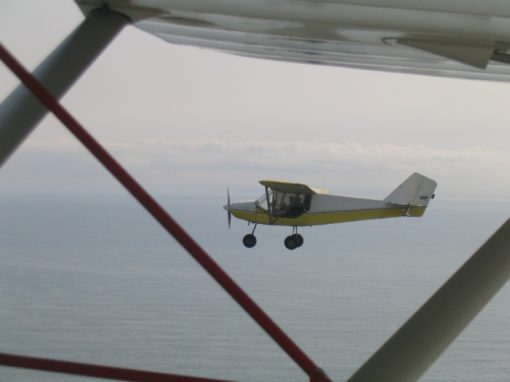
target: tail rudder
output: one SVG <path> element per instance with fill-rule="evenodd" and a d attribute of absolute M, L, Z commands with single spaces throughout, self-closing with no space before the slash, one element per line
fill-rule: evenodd
<path fill-rule="evenodd" d="M 398 205 L 412 207 L 426 207 L 430 200 L 434 198 L 434 194 L 437 184 L 435 181 L 418 173 L 414 173 L 408 178 L 383 200 L 389 205 Z"/>

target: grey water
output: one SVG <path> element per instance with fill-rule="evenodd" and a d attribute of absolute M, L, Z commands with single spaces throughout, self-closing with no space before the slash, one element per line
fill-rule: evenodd
<path fill-rule="evenodd" d="M 0 200 L 0 352 L 52 358 L 239 381 L 308 381 L 307 377 L 293 362 L 167 234 L 127 195 L 114 196 L 3 196 Z M 228 230 L 223 196 L 161 197 L 160 201 L 212 256 L 335 382 L 346 380 L 509 216 L 510 202 L 435 200 L 423 218 L 390 219 L 300 229 L 305 241 L 303 247 L 290 252 L 283 247 L 283 238 L 291 232 L 289 228 L 258 226 L 256 233 L 259 242 L 254 249 L 244 249 L 241 237 L 252 228 L 235 219 Z M 422 381 L 473 381 L 501 382 L 510 380 L 510 283 L 500 292 L 423 377 Z M 0 381 L 85 381 L 93 379 L 0 367 Z"/>

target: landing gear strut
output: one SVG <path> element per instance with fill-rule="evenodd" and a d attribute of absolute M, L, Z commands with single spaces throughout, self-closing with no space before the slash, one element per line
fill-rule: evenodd
<path fill-rule="evenodd" d="M 245 247 L 250 248 L 254 247 L 256 245 L 257 241 L 257 240 L 254 234 L 257 225 L 256 223 L 251 234 L 247 234 L 244 236 L 242 241 Z"/>
<path fill-rule="evenodd" d="M 302 236 L 301 235 L 297 233 L 297 227 L 293 227 L 292 235 L 287 236 L 284 241 L 284 244 L 287 249 L 292 250 L 299 247 L 303 244 L 304 240 Z"/>
<path fill-rule="evenodd" d="M 304 241 L 303 237 L 297 233 L 297 227 L 295 226 L 292 231 L 292 234 L 286 237 L 284 241 L 284 244 L 287 249 L 292 250 L 302 246 Z M 257 225 L 256 223 L 252 231 L 252 232 L 245 235 L 242 240 L 243 244 L 246 248 L 252 248 L 257 244 L 257 240 L 254 234 Z"/>

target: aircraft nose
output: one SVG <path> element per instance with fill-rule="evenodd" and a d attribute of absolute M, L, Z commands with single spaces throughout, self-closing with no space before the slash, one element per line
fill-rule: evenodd
<path fill-rule="evenodd" d="M 228 203 L 224 208 L 228 210 L 227 211 L 231 210 L 248 211 L 252 212 L 256 210 L 256 206 L 254 202 L 238 202 L 236 203 L 231 203 L 229 207 Z"/>

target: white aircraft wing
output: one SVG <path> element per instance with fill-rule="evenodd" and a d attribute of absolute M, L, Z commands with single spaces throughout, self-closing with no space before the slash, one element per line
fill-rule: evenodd
<path fill-rule="evenodd" d="M 443 0 L 430 0 L 421 2 L 406 0 L 312 0 L 293 1 L 289 0 L 158 0 L 116 0 L 107 2 L 112 9 L 116 9 L 132 18 L 135 26 L 171 43 L 197 46 L 250 57 L 398 72 L 506 81 L 510 79 L 510 2 L 495 0 L 473 1 Z M 105 0 L 76 0 L 85 13 L 104 4 Z"/>
<path fill-rule="evenodd" d="M 295 193 L 314 194 L 317 192 L 305 184 L 287 182 L 283 181 L 267 180 L 261 180 L 259 183 L 268 188 L 278 192 L 289 193 Z"/>

